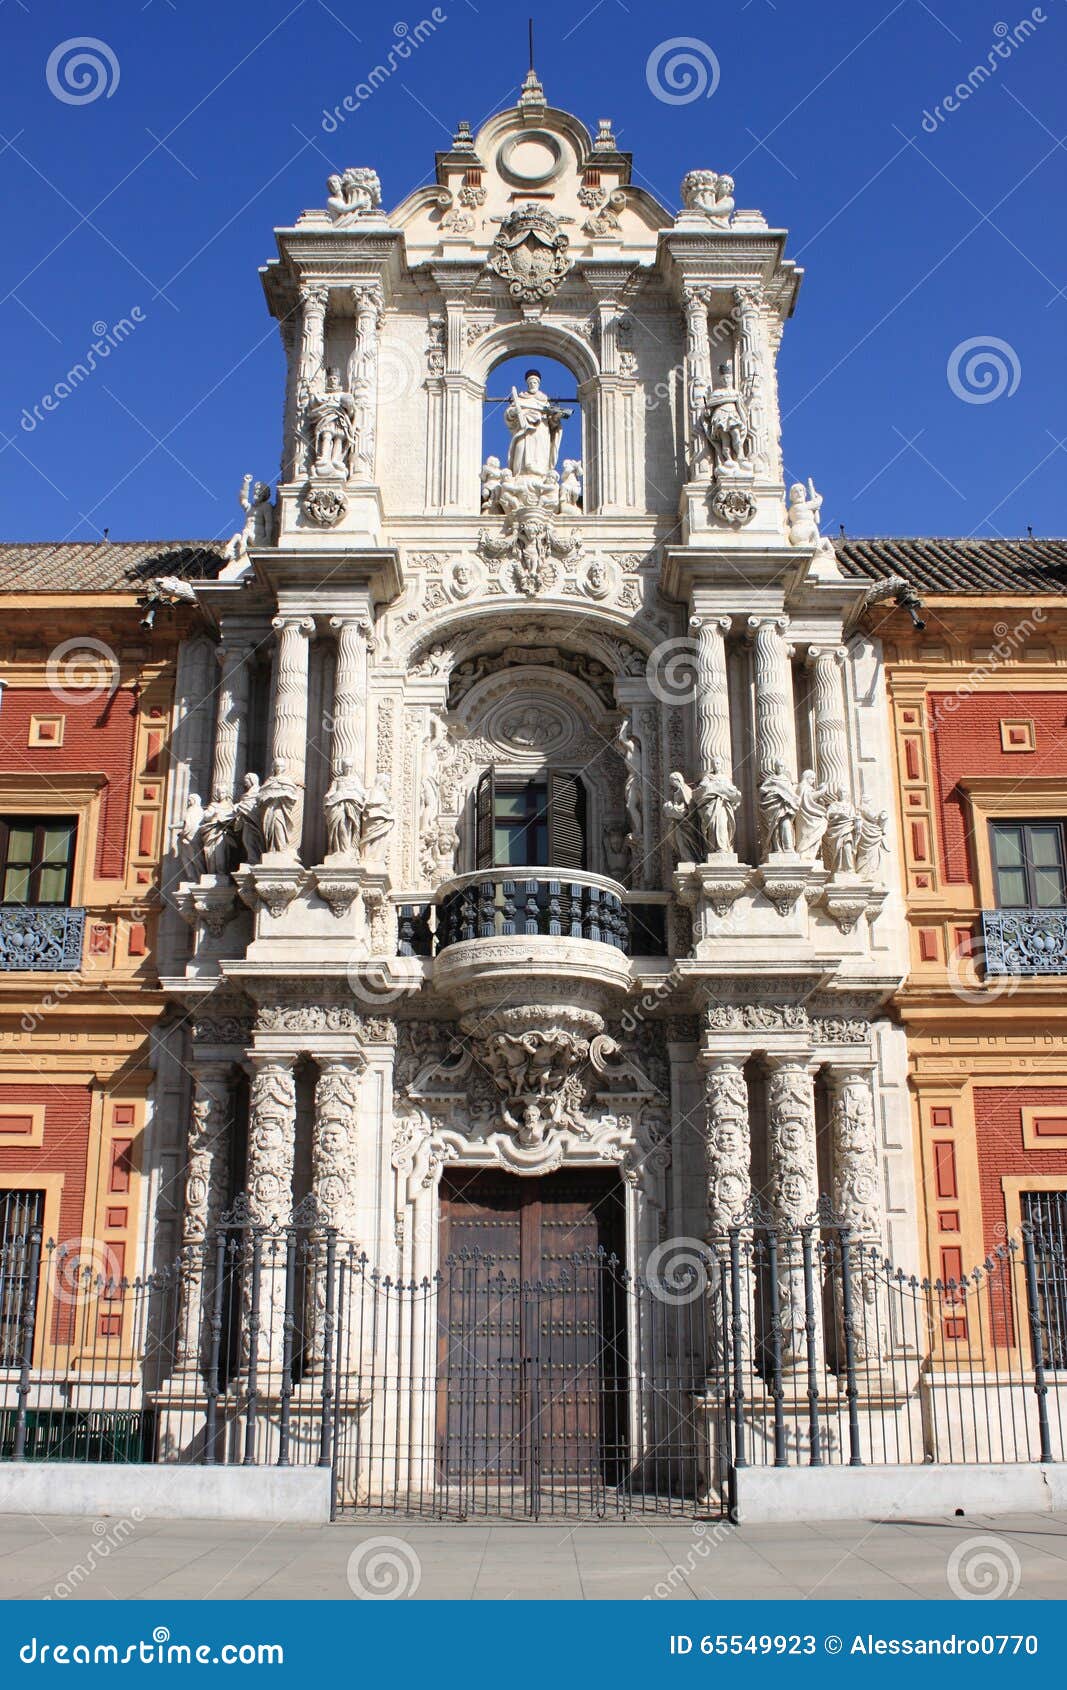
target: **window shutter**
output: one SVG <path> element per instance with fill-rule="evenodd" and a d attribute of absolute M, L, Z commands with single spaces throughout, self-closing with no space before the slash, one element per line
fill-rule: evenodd
<path fill-rule="evenodd" d="M 494 860 L 493 840 L 495 809 L 495 770 L 491 765 L 479 778 L 476 791 L 475 840 L 475 869 L 492 868 Z"/>
<path fill-rule="evenodd" d="M 561 771 L 549 771 L 549 863 L 553 868 L 582 870 L 585 866 L 585 787 L 578 777 Z"/>

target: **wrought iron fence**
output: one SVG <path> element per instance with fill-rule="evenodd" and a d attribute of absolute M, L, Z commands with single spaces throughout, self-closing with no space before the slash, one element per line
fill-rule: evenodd
<path fill-rule="evenodd" d="M 1060 1210 L 1041 1211 L 967 1279 L 930 1282 L 899 1271 L 872 1245 L 826 1214 L 795 1230 L 756 1215 L 698 1249 L 688 1240 L 676 1272 L 665 1245 L 638 1276 L 603 1251 L 554 1260 L 550 1274 L 524 1279 L 479 1253 L 459 1253 L 416 1281 L 383 1274 L 303 1205 L 286 1225 L 258 1226 L 244 1199 L 173 1263 L 137 1280 L 114 1276 L 105 1246 L 75 1248 L 43 1240 L 37 1225 L 3 1246 L 4 1365 L 0 1366 L 0 1459 L 55 1461 L 313 1465 L 332 1468 L 337 1510 L 456 1517 L 588 1518 L 718 1511 L 729 1505 L 735 1472 L 748 1465 L 896 1464 L 1052 1461 L 1065 1458 L 1064 1239 Z"/>

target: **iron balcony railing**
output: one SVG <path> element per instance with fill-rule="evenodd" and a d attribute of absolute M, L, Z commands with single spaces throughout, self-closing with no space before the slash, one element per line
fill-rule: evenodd
<path fill-rule="evenodd" d="M 1026 908 L 987 910 L 982 912 L 984 967 L 986 975 L 1004 976 L 1053 975 L 1067 974 L 1067 909 L 1040 909 Z"/>
<path fill-rule="evenodd" d="M 633 899 L 618 882 L 582 872 L 534 868 L 487 869 L 452 879 L 439 889 L 435 903 L 399 905 L 398 914 L 398 955 L 433 956 L 458 943 L 509 936 L 583 939 L 608 945 L 627 955 L 666 955 L 665 904 Z"/>
<path fill-rule="evenodd" d="M 0 971 L 76 971 L 81 966 L 86 911 L 82 908 L 46 906 L 0 905 Z"/>

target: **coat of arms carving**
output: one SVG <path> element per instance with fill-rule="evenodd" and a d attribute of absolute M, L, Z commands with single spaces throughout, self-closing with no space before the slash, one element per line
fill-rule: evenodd
<path fill-rule="evenodd" d="M 510 294 L 519 304 L 530 305 L 541 303 L 552 297 L 570 268 L 572 261 L 568 255 L 569 237 L 560 229 L 560 220 L 546 208 L 534 205 L 524 205 L 516 208 L 503 219 L 487 258 L 487 267 L 507 282 Z"/>

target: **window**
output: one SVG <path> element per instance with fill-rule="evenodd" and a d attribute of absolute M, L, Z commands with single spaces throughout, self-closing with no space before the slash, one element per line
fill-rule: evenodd
<path fill-rule="evenodd" d="M 1048 1368 L 1059 1370 L 1067 1369 L 1067 1191 L 1021 1192 L 1022 1220 L 1031 1229 L 1036 1267 L 1038 1317 L 1042 1333 L 1043 1361 Z"/>
<path fill-rule="evenodd" d="M 1040 909 L 1063 908 L 1066 902 L 1065 881 L 1064 822 L 1056 820 L 1027 822 L 999 822 L 991 824 L 991 846 L 997 907 L 1007 909 Z"/>
<path fill-rule="evenodd" d="M 6 905 L 69 905 L 77 822 L 69 818 L 49 818 L 6 816 L 0 818 L 0 902 Z"/>
<path fill-rule="evenodd" d="M 38 1190 L 10 1190 L 0 1192 L 0 1367 L 8 1368 L 20 1366 L 23 1340 L 22 1323 L 28 1289 L 29 1236 L 32 1229 L 41 1227 L 43 1221 L 44 1193 Z"/>
<path fill-rule="evenodd" d="M 585 789 L 578 777 L 563 771 L 550 771 L 531 780 L 506 779 L 491 768 L 480 777 L 476 798 L 476 867 L 548 867 L 563 870 L 585 867 Z"/>

